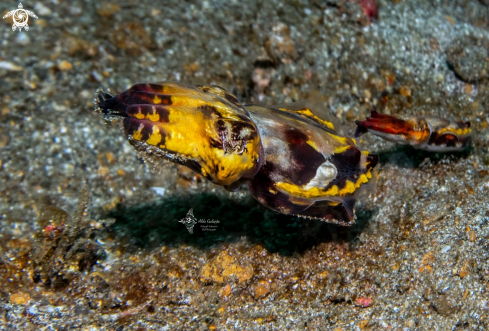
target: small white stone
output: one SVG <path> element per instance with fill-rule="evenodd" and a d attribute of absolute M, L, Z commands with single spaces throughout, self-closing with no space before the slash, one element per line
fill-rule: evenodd
<path fill-rule="evenodd" d="M 153 189 L 157 195 L 164 196 L 166 191 L 167 190 L 163 187 L 151 187 L 152 191 Z"/>
<path fill-rule="evenodd" d="M 4 69 L 8 71 L 23 71 L 24 69 L 24 68 L 15 64 L 11 62 L 5 61 L 0 61 L 0 69 Z"/>
<path fill-rule="evenodd" d="M 30 44 L 31 41 L 30 38 L 27 33 L 23 32 L 19 32 L 16 38 L 16 43 L 24 46 Z"/>
<path fill-rule="evenodd" d="M 446 245 L 442 245 L 440 249 L 441 254 L 442 253 L 445 253 L 449 251 L 451 248 L 451 246 Z"/>
<path fill-rule="evenodd" d="M 32 315 L 36 315 L 38 314 L 38 310 L 36 306 L 31 306 L 30 308 L 29 306 L 28 313 Z"/>

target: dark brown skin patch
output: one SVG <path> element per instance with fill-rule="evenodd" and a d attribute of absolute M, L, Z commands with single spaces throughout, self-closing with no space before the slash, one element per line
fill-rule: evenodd
<path fill-rule="evenodd" d="M 159 113 L 161 122 L 168 122 L 169 111 L 162 106 L 171 104 L 171 97 L 172 96 L 145 92 L 150 84 L 136 84 L 128 90 L 122 93 L 101 101 L 98 105 L 104 114 L 109 112 L 113 115 L 124 117 L 128 116 L 132 117 L 139 112 L 139 107 L 141 108 L 141 112 L 145 115 L 154 113 L 152 108 L 154 96 L 158 95 L 158 97 L 162 100 L 161 105 L 154 105 L 155 109 Z"/>
<path fill-rule="evenodd" d="M 229 153 L 229 141 L 230 139 L 227 128 L 224 121 L 220 119 L 216 122 L 215 123 L 215 128 L 220 138 L 221 149 L 224 149 L 225 153 Z"/>
<path fill-rule="evenodd" d="M 250 120 L 250 118 L 244 115 L 239 114 L 235 115 L 242 121 L 246 122 Z"/>
<path fill-rule="evenodd" d="M 126 111 L 126 107 L 136 104 L 153 104 L 153 100 L 156 95 L 162 100 L 162 104 L 171 105 L 171 95 L 158 94 L 151 91 L 160 90 L 162 89 L 156 87 L 159 85 L 149 84 L 136 84 L 129 89 L 120 94 L 119 94 L 100 102 L 99 105 L 103 112 L 109 110 L 116 111 L 111 114 L 123 117 L 127 116 Z"/>
<path fill-rule="evenodd" d="M 225 99 L 232 103 L 233 104 L 237 106 L 242 107 L 242 106 L 237 98 L 233 95 L 227 92 L 225 92 L 224 95 Z"/>
<path fill-rule="evenodd" d="M 224 121 L 220 119 L 221 120 L 219 120 L 215 122 L 215 126 L 216 130 L 220 137 L 227 136 L 227 129 Z"/>
<path fill-rule="evenodd" d="M 134 93 L 131 100 L 131 104 L 133 104 L 138 103 L 139 99 L 146 102 L 144 103 L 155 104 L 154 101 L 155 97 L 158 97 L 161 101 L 162 102 L 157 105 L 171 105 L 172 103 L 171 99 L 171 95 L 160 94 L 147 92 L 138 92 Z"/>
<path fill-rule="evenodd" d="M 250 123 L 244 122 L 232 122 L 232 138 L 236 140 L 240 139 L 249 140 L 252 136 L 256 136 L 255 129 Z M 248 135 L 241 138 L 239 138 L 241 134 L 242 130 L 246 129 L 247 128 L 252 132 Z"/>
<path fill-rule="evenodd" d="M 321 164 L 325 162 L 325 159 L 322 154 L 318 152 L 311 146 L 307 142 L 308 138 L 305 134 L 292 128 L 290 128 L 284 132 L 290 151 L 291 158 L 290 163 L 294 165 L 292 170 L 283 169 L 279 170 L 284 173 L 284 176 L 290 179 L 295 185 L 304 185 L 310 182 L 311 179 L 316 175 L 317 169 Z"/>
<path fill-rule="evenodd" d="M 470 121 L 464 122 L 460 121 L 456 121 L 457 127 L 461 129 L 469 128 L 471 127 L 471 123 Z"/>
<path fill-rule="evenodd" d="M 379 156 L 376 154 L 369 154 L 367 157 L 367 164 L 366 166 L 367 170 L 371 170 L 372 169 L 378 164 L 379 160 Z"/>
<path fill-rule="evenodd" d="M 159 84 L 154 84 L 150 83 L 148 84 L 144 84 L 148 86 L 147 87 L 144 91 L 156 93 L 162 93 L 163 89 L 163 85 Z M 142 83 L 141 85 L 143 85 Z"/>
<path fill-rule="evenodd" d="M 338 172 L 337 177 L 328 184 L 326 190 L 335 185 L 340 189 L 344 188 L 347 180 L 351 181 L 356 182 L 359 176 L 365 172 L 360 168 L 361 155 L 361 151 L 354 146 L 350 146 L 345 152 L 337 154 L 333 154 L 329 160 L 336 168 Z"/>
<path fill-rule="evenodd" d="M 435 133 L 433 133 L 430 137 L 428 144 L 431 145 L 440 146 L 445 145 L 448 147 L 456 147 L 456 143 L 460 141 L 459 140 L 456 136 L 451 134 L 447 134 L 439 135 Z"/>
<path fill-rule="evenodd" d="M 147 141 L 153 132 L 154 123 L 148 120 L 141 120 L 134 118 L 129 117 L 125 118 L 123 123 L 124 129 L 124 134 L 133 136 L 135 132 L 139 130 L 141 123 L 143 126 L 141 133 L 141 141 Z M 162 135 L 162 141 L 159 142 L 159 144 L 164 144 L 165 140 L 163 132 Z"/>
<path fill-rule="evenodd" d="M 207 92 L 211 89 L 207 86 L 203 86 L 197 85 L 195 86 L 200 89 L 202 92 L 207 93 L 209 93 Z"/>
<path fill-rule="evenodd" d="M 132 118 L 126 117 L 123 122 L 124 132 L 126 136 L 128 135 L 132 135 L 131 136 L 138 130 L 141 123 L 140 120 L 134 119 L 136 118 Z"/>
<path fill-rule="evenodd" d="M 196 109 L 198 109 L 203 112 L 205 116 L 210 117 L 211 117 L 211 114 L 214 114 L 218 118 L 222 118 L 222 116 L 217 109 L 213 106 L 209 104 L 205 104 L 207 105 L 200 106 Z"/>
<path fill-rule="evenodd" d="M 108 98 L 99 102 L 98 105 L 102 111 L 103 114 L 106 114 L 110 112 L 113 116 L 114 115 L 122 117 L 126 117 L 127 116 L 126 111 L 126 107 L 127 107 L 122 101 L 120 97 L 120 95 L 116 95 L 116 96 Z"/>
<path fill-rule="evenodd" d="M 151 105 L 144 104 L 140 105 L 132 105 L 128 107 L 127 108 L 126 112 L 129 117 L 135 117 L 135 115 L 141 111 L 141 112 L 145 117 L 149 114 L 153 114 L 153 108 L 155 113 L 159 114 L 160 120 L 158 121 L 165 123 L 169 122 L 169 110 L 164 107 L 165 106 Z"/>
<path fill-rule="evenodd" d="M 354 137 L 357 138 L 364 134 L 369 132 L 367 127 L 363 125 L 361 121 L 357 120 L 355 120 L 355 125 L 356 123 L 357 127 L 354 134 Z"/>
<path fill-rule="evenodd" d="M 274 183 L 271 178 L 271 173 L 277 171 L 277 166 L 267 161 L 261 168 L 259 172 L 248 183 L 248 187 L 252 195 L 261 203 L 265 206 L 271 209 L 282 213 L 286 210 L 289 210 L 288 214 L 299 214 L 305 210 L 308 206 L 306 205 L 299 205 L 295 204 L 289 200 L 289 196 L 283 193 L 276 188 Z M 275 194 L 271 193 L 270 190 L 276 192 Z"/>
<path fill-rule="evenodd" d="M 136 94 L 141 92 L 146 93 L 150 92 L 153 93 L 149 87 L 149 84 L 137 84 L 135 85 L 134 85 L 129 89 L 116 96 L 117 97 L 119 97 L 121 103 L 125 105 L 126 107 L 132 104 L 147 103 L 149 102 L 137 102 L 139 101 L 143 101 L 145 100 L 135 97 Z"/>
<path fill-rule="evenodd" d="M 209 139 L 210 145 L 210 146 L 214 148 L 221 149 L 222 151 L 223 147 L 222 142 L 214 139 L 212 138 Z"/>
<path fill-rule="evenodd" d="M 141 133 L 142 137 L 141 140 L 143 141 L 147 141 L 151 135 L 153 131 L 153 123 L 149 121 L 145 120 L 147 121 L 141 121 L 143 124 L 144 125 L 142 130 Z"/>

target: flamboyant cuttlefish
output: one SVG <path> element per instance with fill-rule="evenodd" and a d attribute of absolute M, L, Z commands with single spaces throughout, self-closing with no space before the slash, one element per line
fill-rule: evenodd
<path fill-rule="evenodd" d="M 161 157 L 186 166 L 216 184 L 233 191 L 246 183 L 251 193 L 261 204 L 280 213 L 322 220 L 343 225 L 353 225 L 355 220 L 354 207 L 360 193 L 372 180 L 379 156 L 362 149 L 355 139 L 339 133 L 331 122 L 320 118 L 308 107 L 301 107 L 296 104 L 273 107 L 257 105 L 242 105 L 235 96 L 218 86 L 194 86 L 171 82 L 152 84 L 137 84 L 122 93 L 113 96 L 100 89 L 96 93 L 94 101 L 96 111 L 102 113 L 106 120 L 122 117 L 124 130 L 130 143 L 139 151 Z M 469 124 L 429 118 L 403 121 L 393 117 L 372 112 L 372 117 L 358 123 L 357 136 L 369 131 L 390 140 L 433 150 L 445 150 L 465 148 L 469 141 Z"/>
<path fill-rule="evenodd" d="M 459 151 L 463 150 L 470 144 L 472 132 L 470 122 L 456 121 L 433 116 L 419 117 L 412 117 L 403 119 L 388 115 L 382 114 L 372 111 L 370 116 L 364 121 L 356 121 L 357 127 L 354 137 L 358 137 L 367 132 L 372 133 L 389 141 L 402 144 L 410 144 L 415 148 L 430 151 L 440 152 Z"/>

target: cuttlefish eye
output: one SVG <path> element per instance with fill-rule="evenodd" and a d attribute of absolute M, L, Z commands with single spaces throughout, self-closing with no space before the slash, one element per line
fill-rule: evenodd
<path fill-rule="evenodd" d="M 165 157 L 173 161 L 187 166 L 218 185 L 230 185 L 242 178 L 252 178 L 261 166 L 263 152 L 259 134 L 256 127 L 246 110 L 232 94 L 217 86 L 209 86 L 197 87 L 168 82 L 156 84 L 136 84 L 125 92 L 112 96 L 100 90 L 95 101 L 97 109 L 108 117 L 123 117 L 124 131 L 132 145 L 143 152 Z"/>

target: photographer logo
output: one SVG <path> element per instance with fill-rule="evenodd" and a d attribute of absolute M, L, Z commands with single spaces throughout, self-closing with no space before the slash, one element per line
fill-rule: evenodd
<path fill-rule="evenodd" d="M 183 218 L 179 220 L 173 220 L 179 222 L 185 225 L 187 229 L 191 235 L 193 233 L 193 229 L 196 224 L 200 225 L 202 231 L 216 231 L 218 226 L 220 222 L 219 220 L 209 219 L 197 219 L 193 214 L 193 208 L 191 208 L 187 213 L 187 215 Z"/>
<path fill-rule="evenodd" d="M 29 28 L 28 22 L 29 16 L 33 17 L 37 19 L 38 17 L 32 12 L 28 10 L 23 9 L 23 5 L 19 2 L 18 9 L 9 12 L 2 18 L 4 19 L 9 17 L 12 16 L 13 21 L 12 30 L 14 31 L 18 28 L 20 33 L 23 27 L 28 32 Z"/>

